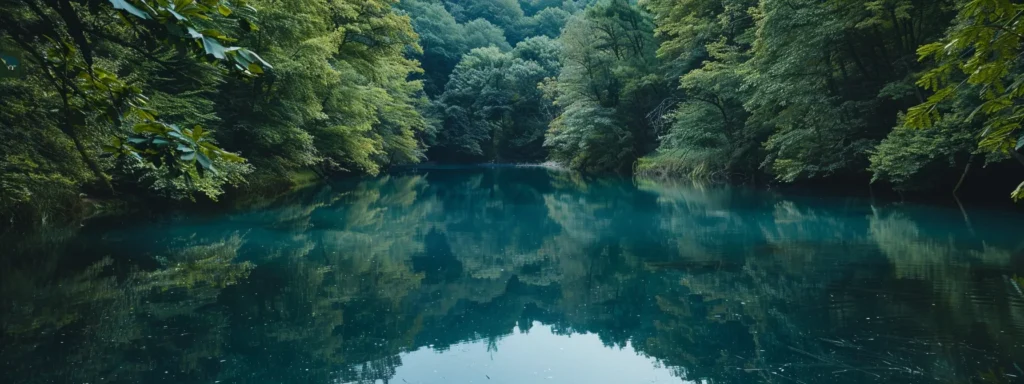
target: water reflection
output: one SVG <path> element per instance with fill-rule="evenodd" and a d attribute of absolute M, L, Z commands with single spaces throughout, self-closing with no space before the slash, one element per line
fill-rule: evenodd
<path fill-rule="evenodd" d="M 282 383 L 579 382 L 670 382 L 741 383 L 762 382 L 919 383 L 1020 382 L 1024 377 L 1019 362 L 1024 355 L 1024 303 L 1020 219 L 992 212 L 973 212 L 969 228 L 958 210 L 874 205 L 858 200 L 796 198 L 739 190 L 590 178 L 533 168 L 453 169 L 417 170 L 370 180 L 337 183 L 292 194 L 260 209 L 225 215 L 193 215 L 142 223 L 96 223 L 79 232 L 19 241 L 0 269 L 3 331 L 0 335 L 0 369 L 7 382 L 144 383 Z"/>

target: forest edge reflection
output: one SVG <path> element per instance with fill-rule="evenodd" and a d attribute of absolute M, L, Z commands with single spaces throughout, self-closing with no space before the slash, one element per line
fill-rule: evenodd
<path fill-rule="evenodd" d="M 372 382 L 391 379 L 402 362 L 402 354 L 426 347 L 440 352 L 466 341 L 485 340 L 496 345 L 514 329 L 539 322 L 561 335 L 596 333 L 606 347 L 630 346 L 687 380 L 726 383 L 826 380 L 842 382 L 1012 382 L 1024 375 L 1017 364 L 1024 325 L 1024 300 L 1017 279 L 1022 248 L 1012 218 L 986 212 L 975 219 L 973 233 L 958 218 L 959 212 L 920 207 L 876 207 L 859 200 L 795 199 L 752 191 L 672 186 L 616 179 L 586 179 L 576 174 L 537 168 L 424 169 L 310 189 L 280 199 L 266 208 L 213 217 L 184 217 L 135 225 L 90 226 L 79 233 L 17 244 L 0 272 L 3 305 L 2 370 L 16 382 Z"/>

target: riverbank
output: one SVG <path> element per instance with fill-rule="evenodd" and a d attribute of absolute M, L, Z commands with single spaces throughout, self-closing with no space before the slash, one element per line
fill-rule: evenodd
<path fill-rule="evenodd" d="M 0 236 L 15 235 L 35 232 L 43 229 L 74 228 L 82 226 L 87 221 L 104 218 L 133 215 L 157 214 L 174 211 L 213 210 L 228 210 L 239 207 L 258 206 L 265 202 L 302 188 L 322 182 L 323 178 L 311 170 L 292 171 L 283 176 L 269 176 L 255 177 L 243 184 L 227 190 L 215 201 L 201 194 L 193 196 L 193 200 L 175 200 L 149 195 L 122 193 L 111 196 L 94 196 L 83 192 L 75 196 L 56 196 L 49 199 L 36 199 L 35 205 L 24 205 L 11 210 L 0 224 Z"/>
<path fill-rule="evenodd" d="M 673 188 L 716 188 L 727 186 L 780 193 L 791 196 L 833 198 L 861 198 L 884 203 L 915 203 L 960 209 L 971 208 L 1000 209 L 1024 213 L 1024 205 L 1013 203 L 1010 199 L 995 195 L 992 191 L 1003 191 L 999 188 L 966 188 L 959 197 L 949 193 L 899 193 L 888 186 L 845 180 L 834 182 L 771 183 L 735 182 L 720 180 L 696 179 L 675 175 L 641 173 L 631 176 L 585 173 L 574 171 L 557 162 L 550 161 L 542 163 L 514 163 L 456 164 L 428 163 L 393 167 L 389 171 L 398 174 L 410 171 L 452 170 L 475 168 L 536 168 L 558 173 L 572 173 L 574 178 L 597 179 L 610 177 L 632 179 L 635 184 L 658 185 L 661 190 Z M 286 177 L 261 177 L 228 191 L 217 201 L 199 197 L 194 201 L 175 201 L 151 198 L 95 198 L 82 194 L 75 204 L 68 206 L 59 214 L 38 215 L 32 223 L 21 220 L 7 220 L 0 233 L 26 233 L 49 227 L 78 227 L 91 220 L 123 216 L 159 215 L 170 212 L 206 211 L 211 212 L 225 212 L 241 208 L 260 208 L 282 196 L 329 180 L 312 171 L 291 172 Z M 344 176 L 333 180 L 357 178 L 361 176 Z"/>

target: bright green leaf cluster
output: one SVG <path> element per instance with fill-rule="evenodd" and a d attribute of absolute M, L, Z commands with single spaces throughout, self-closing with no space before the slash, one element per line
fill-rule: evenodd
<path fill-rule="evenodd" d="M 1004 0 L 970 0 L 960 5 L 953 26 L 941 40 L 921 46 L 918 50 L 919 60 L 934 62 L 936 67 L 926 72 L 917 84 L 934 93 L 926 100 L 908 111 L 905 126 L 912 128 L 930 128 L 946 117 L 951 100 L 966 92 L 978 94 L 980 103 L 961 123 L 969 124 L 977 119 L 983 122 L 976 129 L 979 149 L 986 152 L 1013 156 L 1024 165 L 1024 157 L 1019 152 L 1024 143 L 1024 108 L 1019 105 L 1024 96 L 1024 75 L 1017 70 L 1024 36 L 1024 24 L 1020 21 L 1024 12 L 1024 5 Z M 1016 201 L 1024 197 L 1024 191 L 1020 187 L 1011 194 Z"/>

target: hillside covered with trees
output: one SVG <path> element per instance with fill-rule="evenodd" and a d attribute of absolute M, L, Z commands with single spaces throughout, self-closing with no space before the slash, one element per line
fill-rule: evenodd
<path fill-rule="evenodd" d="M 829 182 L 945 194 L 975 182 L 1016 200 L 1024 198 L 1024 110 L 1023 3 L 1007 0 L 21 0 L 0 3 L 0 53 L 5 65 L 0 74 L 0 213 L 6 223 L 38 222 L 79 211 L 83 196 L 156 201 L 215 199 L 229 192 L 279 190 L 299 182 L 302 175 L 377 174 L 393 166 L 423 162 L 483 163 L 535 163 L 551 161 L 582 171 L 759 183 Z"/>

